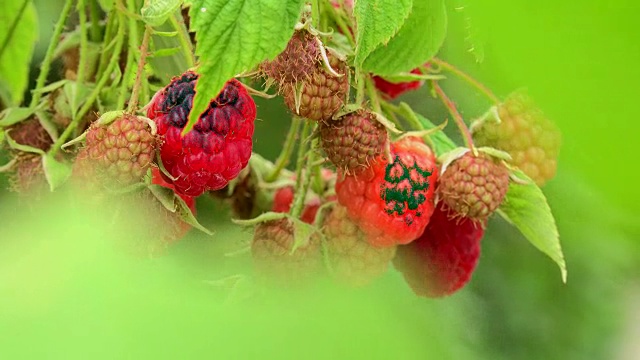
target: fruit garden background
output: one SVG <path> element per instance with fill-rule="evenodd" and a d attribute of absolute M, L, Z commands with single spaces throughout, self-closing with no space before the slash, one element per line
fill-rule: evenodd
<path fill-rule="evenodd" d="M 92 214 L 63 195 L 45 196 L 45 201 L 29 201 L 4 189 L 0 194 L 1 233 L 0 242 L 0 353 L 12 357 L 60 357 L 90 355 L 98 357 L 156 357 L 216 355 L 223 358 L 248 357 L 479 358 L 636 359 L 634 344 L 640 291 L 638 280 L 640 191 L 637 182 L 635 101 L 638 95 L 640 49 L 635 42 L 635 15 L 640 6 L 631 1 L 553 2 L 447 1 L 447 36 L 438 56 L 482 81 L 501 98 L 523 86 L 563 132 L 557 176 L 543 187 L 555 218 L 569 274 L 566 285 L 562 283 L 556 265 L 529 243 L 518 231 L 497 216 L 491 217 L 482 242 L 481 258 L 469 284 L 453 296 L 436 300 L 416 298 L 393 267 L 371 286 L 359 289 L 331 288 L 307 292 L 278 294 L 256 303 L 238 276 L 252 265 L 246 256 L 227 256 L 252 239 L 252 232 L 232 223 L 227 204 L 207 195 L 197 199 L 197 221 L 215 233 L 211 236 L 193 229 L 162 256 L 149 261 L 111 256 L 96 244 L 124 236 L 113 230 L 110 213 Z M 0 81 L 7 84 L 28 80 L 23 90 L 32 89 L 63 2 L 34 0 L 27 21 L 33 31 L 22 46 L 35 42 L 33 58 L 19 61 L 0 57 Z M 278 157 L 292 118 L 281 97 L 269 100 L 254 96 L 258 111 L 252 150 L 273 162 Z M 441 85 L 468 121 L 482 116 L 488 105 L 484 98 L 452 75 Z M 399 97 L 438 124 L 449 118 L 445 132 L 458 143 L 462 142 L 447 110 L 425 87 Z M 16 6 L 20 1 L 0 0 L 3 9 Z M 60 76 L 60 62 L 53 62 L 51 76 Z M 140 210 L 134 204 L 129 210 L 134 223 Z M 71 17 L 64 30 L 72 30 L 79 19 Z M 9 178 L 2 173 L 2 189 L 10 188 Z M 0 25 L 0 40 L 9 31 Z M 9 161 L 9 151 L 2 151 L 3 160 Z"/>

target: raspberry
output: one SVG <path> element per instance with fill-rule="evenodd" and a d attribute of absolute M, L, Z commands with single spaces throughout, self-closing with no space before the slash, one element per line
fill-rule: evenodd
<path fill-rule="evenodd" d="M 384 94 L 387 99 L 394 99 L 406 92 L 418 89 L 424 85 L 424 80 L 418 80 L 406 82 L 394 83 L 388 81 L 381 77 L 377 76 L 373 76 L 375 86 L 378 90 Z M 412 74 L 422 74 L 421 70 L 417 68 L 411 71 Z"/>
<path fill-rule="evenodd" d="M 302 84 L 299 108 L 296 105 L 296 84 L 284 84 L 283 89 L 284 99 L 286 104 L 291 111 L 305 118 L 318 121 L 325 121 L 330 120 L 337 111 L 343 106 L 349 87 L 348 77 L 346 76 L 347 68 L 346 63 L 340 60 L 335 56 L 328 53 L 331 66 L 338 74 L 343 76 L 337 77 L 329 73 L 319 63 L 313 68 L 314 72 Z"/>
<path fill-rule="evenodd" d="M 292 251 L 294 244 L 293 225 L 286 219 L 281 219 L 260 224 L 256 226 L 251 249 L 255 267 L 256 275 L 264 280 L 280 286 L 299 285 L 311 279 L 322 270 L 322 258 L 320 242 L 317 236 L 311 236 L 307 243 Z"/>
<path fill-rule="evenodd" d="M 319 131 L 323 148 L 329 159 L 337 168 L 344 170 L 349 173 L 357 173 L 369 166 L 370 162 L 384 152 L 388 136 L 385 128 L 381 123 L 377 121 L 375 113 L 362 109 L 357 111 L 343 116 L 335 121 L 321 122 Z"/>
<path fill-rule="evenodd" d="M 381 248 L 372 247 L 367 241 L 366 236 L 347 216 L 347 209 L 337 204 L 325 220 L 323 230 L 326 241 L 326 249 L 333 276 L 337 281 L 353 286 L 365 286 L 386 272 L 388 266 L 396 251 L 396 246 Z"/>
<path fill-rule="evenodd" d="M 479 146 L 490 146 L 508 152 L 513 158 L 512 162 L 537 183 L 541 185 L 555 176 L 561 139 L 560 131 L 543 113 L 526 93 L 517 92 L 510 95 L 497 109 L 500 119 L 500 124 L 492 116 L 477 123 L 472 127 L 474 141 Z"/>
<path fill-rule="evenodd" d="M 256 111 L 255 103 L 241 83 L 234 79 L 228 81 L 216 99 L 212 100 L 209 107 L 199 118 L 193 129 L 183 137 L 181 132 L 187 122 L 195 92 L 194 88 L 198 75 L 188 70 L 182 75 L 174 78 L 170 84 L 155 95 L 148 109 L 148 117 L 157 122 L 159 135 L 163 136 L 164 141 L 161 147 L 161 159 L 168 172 L 175 178 L 172 182 L 178 192 L 191 196 L 197 196 L 208 190 L 217 190 L 223 188 L 230 180 L 234 179 L 247 164 L 251 155 L 254 126 Z"/>
<path fill-rule="evenodd" d="M 346 207 L 350 217 L 367 235 L 369 243 L 377 247 L 386 247 L 411 242 L 423 232 L 433 211 L 435 185 L 438 178 L 435 154 L 419 138 L 407 137 L 391 145 L 391 154 L 393 161 L 390 165 L 379 156 L 366 171 L 356 175 L 344 175 L 336 182 L 336 191 L 339 203 Z"/>
<path fill-rule="evenodd" d="M 319 43 L 314 36 L 305 30 L 295 32 L 289 41 L 285 50 L 272 61 L 266 61 L 261 66 L 262 71 L 270 78 L 274 80 L 281 85 L 305 80 L 312 75 L 321 58 Z"/>
<path fill-rule="evenodd" d="M 273 212 L 286 213 L 290 211 L 294 198 L 294 187 L 288 186 L 277 190 L 274 196 L 274 200 L 272 210 Z M 319 197 L 307 197 L 305 206 L 300 217 L 301 220 L 309 224 L 313 224 L 318 210 L 321 204 Z"/>
<path fill-rule="evenodd" d="M 106 126 L 94 123 L 87 132 L 85 145 L 78 157 L 78 161 L 84 162 L 83 166 L 89 167 L 94 171 L 90 176 L 96 176 L 99 183 L 112 188 L 111 182 L 115 181 L 120 187 L 130 185 L 140 181 L 147 171 L 155 156 L 156 140 L 147 123 L 134 115 L 126 114 Z"/>
<path fill-rule="evenodd" d="M 427 297 L 440 297 L 452 294 L 468 283 L 479 259 L 480 251 L 480 242 L 484 232 L 483 226 L 467 218 L 462 218 L 452 215 L 439 203 L 424 233 L 412 243 L 398 247 L 396 256 L 393 261 L 394 265 L 403 275 L 406 281 L 417 295 Z"/>
<path fill-rule="evenodd" d="M 20 194 L 27 195 L 31 197 L 39 198 L 48 191 L 48 185 L 42 165 L 42 159 L 40 155 L 28 153 L 22 153 L 16 157 L 16 162 L 11 169 L 12 173 L 9 180 L 10 186 L 10 190 L 14 191 Z"/>
<path fill-rule="evenodd" d="M 509 172 L 506 166 L 497 162 L 485 154 L 480 153 L 477 157 L 468 152 L 460 158 L 452 162 L 441 174 L 437 191 L 438 195 L 451 210 L 461 216 L 475 220 L 484 220 L 498 208 L 505 196 L 509 186 Z"/>

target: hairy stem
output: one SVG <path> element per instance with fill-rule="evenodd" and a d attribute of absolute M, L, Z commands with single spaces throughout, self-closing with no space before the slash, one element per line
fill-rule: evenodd
<path fill-rule="evenodd" d="M 186 25 L 182 20 L 178 20 L 175 14 L 169 18 L 171 24 L 178 33 L 178 39 L 180 43 L 183 54 L 187 62 L 187 66 L 190 68 L 195 65 L 195 56 L 193 50 L 193 46 Z"/>
<path fill-rule="evenodd" d="M 287 135 L 285 141 L 283 148 L 280 154 L 277 159 L 273 170 L 265 180 L 267 182 L 272 182 L 276 180 L 279 176 L 282 170 L 289 164 L 292 152 L 295 145 L 295 141 L 301 124 L 303 120 L 297 118 L 293 118 Z"/>
<path fill-rule="evenodd" d="M 107 67 L 82 107 L 78 112 L 75 117 L 51 147 L 50 154 L 55 155 L 73 132 L 78 125 L 80 121 L 90 109 L 109 79 L 111 74 L 115 69 L 118 62 L 119 55 L 123 45 L 125 32 L 124 29 L 124 20 L 122 14 L 118 14 L 118 30 L 116 44 Z"/>
<path fill-rule="evenodd" d="M 365 81 L 366 81 L 365 85 L 366 85 L 367 94 L 371 102 L 372 107 L 375 112 L 382 113 L 381 108 L 379 95 L 374 86 L 372 78 L 369 76 L 367 76 Z"/>
<path fill-rule="evenodd" d="M 145 72 L 144 67 L 148 51 L 149 41 L 152 30 L 149 26 L 145 26 L 145 31 L 143 37 L 142 44 L 140 48 L 140 55 L 135 81 L 133 86 L 131 98 L 127 108 L 128 112 L 132 113 L 137 110 L 139 96 L 142 80 L 145 75 L 144 72 Z"/>
<path fill-rule="evenodd" d="M 133 52 L 129 51 L 127 54 L 125 72 L 123 75 L 120 91 L 117 102 L 116 107 L 118 109 L 122 109 L 125 103 L 127 94 L 129 93 L 129 87 L 130 81 L 134 67 L 136 66 Z M 136 46 L 131 44 L 131 38 L 129 38 L 129 48 L 134 48 Z"/>
<path fill-rule="evenodd" d="M 453 117 L 456 124 L 464 139 L 466 146 L 470 149 L 475 152 L 475 149 L 470 131 L 463 119 L 457 108 L 455 104 L 446 94 L 436 81 L 432 81 L 432 85 L 437 95 Z"/>
<path fill-rule="evenodd" d="M 312 127 L 309 120 L 304 120 L 304 125 L 301 134 L 298 150 L 296 170 L 296 184 L 293 205 L 290 211 L 290 215 L 295 218 L 299 217 L 303 207 L 306 196 L 306 191 L 304 191 L 304 181 L 303 177 L 308 153 L 307 154 L 308 145 L 306 140 L 310 133 Z"/>
<path fill-rule="evenodd" d="M 443 69 L 447 70 L 478 90 L 488 99 L 495 104 L 499 104 L 500 102 L 499 98 L 488 88 L 477 80 L 461 70 L 454 66 L 438 58 L 434 58 L 432 61 Z"/>
<path fill-rule="evenodd" d="M 87 73 L 88 51 L 87 24 L 85 2 L 85 0 L 78 0 L 76 7 L 79 16 L 80 36 L 79 65 L 78 63 L 77 76 L 76 81 L 80 84 L 85 82 Z"/>
<path fill-rule="evenodd" d="M 47 79 L 54 53 L 60 37 L 72 7 L 73 0 L 66 0 L 65 3 L 55 27 L 48 47 L 44 58 L 41 65 L 41 70 L 37 79 L 35 88 L 34 90 L 39 90 L 44 86 Z M 29 107 L 35 107 L 39 102 L 43 92 L 35 91 Z"/>
<path fill-rule="evenodd" d="M 99 78 L 102 74 L 107 64 L 109 57 L 108 48 L 112 42 L 113 37 L 117 31 L 117 28 L 114 32 L 114 25 L 117 20 L 116 12 L 114 7 L 109 13 L 107 17 L 107 22 L 102 42 L 100 58 L 98 65 L 98 68 L 96 72 L 96 78 Z"/>
<path fill-rule="evenodd" d="M 90 0 L 90 12 L 91 28 L 90 37 L 92 42 L 97 43 L 101 40 L 102 35 L 100 25 L 100 19 L 99 6 L 96 0 Z"/>

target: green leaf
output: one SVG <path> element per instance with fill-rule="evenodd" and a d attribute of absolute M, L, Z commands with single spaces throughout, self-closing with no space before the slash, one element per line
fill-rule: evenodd
<path fill-rule="evenodd" d="M 163 24 L 180 6 L 182 4 L 182 0 L 149 0 L 141 9 L 142 18 L 144 22 L 151 26 L 159 26 Z"/>
<path fill-rule="evenodd" d="M 387 44 L 392 36 L 396 34 L 411 11 L 413 0 L 372 0 L 368 1 L 355 1 L 354 14 L 356 20 L 357 26 L 355 61 L 357 68 L 361 65 L 369 54 L 382 44 Z"/>
<path fill-rule="evenodd" d="M 213 232 L 206 228 L 198 222 L 191 210 L 182 198 L 178 195 L 174 195 L 177 203 L 177 209 L 178 213 L 183 221 L 208 235 L 213 235 Z"/>
<path fill-rule="evenodd" d="M 38 35 L 37 13 L 34 6 L 30 0 L 3 1 L 2 11 L 0 11 L 0 100 L 7 106 L 12 106 L 20 104 L 23 98 L 23 94 L 27 86 L 30 62 Z"/>
<path fill-rule="evenodd" d="M 411 13 L 395 36 L 390 40 L 386 46 L 381 46 L 371 53 L 363 63 L 363 70 L 379 75 L 387 76 L 403 72 L 408 72 L 430 60 L 439 50 L 445 38 L 447 25 L 447 15 L 445 5 L 445 0 L 419 0 L 413 2 L 413 7 Z"/>
<path fill-rule="evenodd" d="M 73 119 L 76 115 L 81 106 L 83 105 L 87 98 L 91 90 L 86 86 L 82 84 L 77 84 L 79 83 L 71 81 L 63 84 L 63 89 L 65 96 L 69 103 Z"/>
<path fill-rule="evenodd" d="M 71 174 L 72 168 L 70 164 L 66 162 L 61 162 L 55 159 L 54 155 L 48 153 L 44 155 L 43 154 L 42 159 L 43 169 L 51 191 L 53 191 L 64 183 L 68 178 Z"/>
<path fill-rule="evenodd" d="M 35 108 L 16 107 L 14 108 L 10 108 L 3 110 L 0 114 L 0 127 L 7 127 L 22 121 L 28 118 L 34 114 L 36 110 Z"/>
<path fill-rule="evenodd" d="M 188 122 L 184 129 L 183 134 L 191 130 L 212 99 L 216 97 L 228 80 L 238 74 L 251 69 L 264 60 L 273 58 L 283 50 L 291 37 L 302 8 L 303 0 L 194 0 L 190 12 L 192 23 L 190 28 L 196 32 L 196 53 L 199 57 L 200 63 L 197 70 L 200 76 L 196 86 L 196 93 Z"/>
<path fill-rule="evenodd" d="M 429 135 L 434 147 L 434 151 L 438 156 L 450 151 L 456 148 L 458 146 L 441 130 Z M 418 119 L 425 129 L 429 129 L 436 128 L 436 125 L 421 115 L 416 113 Z"/>
<path fill-rule="evenodd" d="M 567 274 L 566 265 L 560 243 L 559 236 L 555 221 L 545 196 L 539 187 L 528 177 L 520 170 L 515 171 L 517 177 L 528 180 L 529 184 L 524 184 L 510 183 L 509 189 L 503 203 L 499 209 L 499 213 L 508 221 L 518 228 L 521 232 L 534 246 L 547 255 L 556 262 L 560 269 L 563 282 L 566 282 Z"/>

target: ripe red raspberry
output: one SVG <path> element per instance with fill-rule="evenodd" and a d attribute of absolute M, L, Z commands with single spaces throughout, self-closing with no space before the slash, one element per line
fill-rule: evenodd
<path fill-rule="evenodd" d="M 251 249 L 256 275 L 263 280 L 279 286 L 301 285 L 319 274 L 322 268 L 322 256 L 320 242 L 317 236 L 311 236 L 308 242 L 293 251 L 294 241 L 294 235 L 293 225 L 286 219 L 281 219 L 260 224 L 256 226 Z"/>
<path fill-rule="evenodd" d="M 338 168 L 350 173 L 359 173 L 369 166 L 372 161 L 383 153 L 388 140 L 388 136 L 385 127 L 376 119 L 376 115 L 370 111 L 362 109 L 343 116 L 337 120 L 333 121 L 321 122 L 319 131 L 323 149 L 332 163 Z"/>
<path fill-rule="evenodd" d="M 512 163 L 518 167 L 540 186 L 555 176 L 561 140 L 561 133 L 554 123 L 550 121 L 527 94 L 522 92 L 516 92 L 507 97 L 503 103 L 498 106 L 497 111 L 500 117 L 499 121 L 492 115 L 488 118 L 476 123 L 472 127 L 474 142 L 479 146 L 490 146 L 508 152 L 512 157 Z"/>
<path fill-rule="evenodd" d="M 467 218 L 461 218 L 450 213 L 439 203 L 424 233 L 412 243 L 398 247 L 396 256 L 393 261 L 394 265 L 403 275 L 406 281 L 417 295 L 427 297 L 440 297 L 452 294 L 468 283 L 479 259 L 480 251 L 480 242 L 484 232 L 483 226 Z"/>
<path fill-rule="evenodd" d="M 458 215 L 475 220 L 484 220 L 496 210 L 502 202 L 507 192 L 509 185 L 509 172 L 505 165 L 480 152 L 476 157 L 472 152 L 468 152 L 461 157 L 453 161 L 441 174 L 437 191 L 438 195 L 446 205 Z"/>
<path fill-rule="evenodd" d="M 384 247 L 409 243 L 418 237 L 424 230 L 433 211 L 435 186 L 438 178 L 435 154 L 418 137 L 407 137 L 391 145 L 392 164 L 379 158 L 365 171 L 357 175 L 342 175 L 336 183 L 336 191 L 339 203 L 347 208 L 349 216 L 368 235 L 368 240 L 373 246 Z"/>
<path fill-rule="evenodd" d="M 278 189 L 275 193 L 272 210 L 273 212 L 286 213 L 290 211 L 294 198 L 294 187 L 289 186 Z M 316 195 L 311 197 L 307 197 L 305 205 L 300 218 L 303 221 L 309 224 L 313 224 L 318 210 L 321 204 L 320 200 Z"/>
<path fill-rule="evenodd" d="M 333 277 L 339 282 L 352 286 L 363 286 L 370 283 L 387 271 L 388 266 L 396 251 L 396 247 L 375 248 L 368 243 L 366 234 L 361 231 L 355 223 L 348 218 L 346 208 L 337 204 L 325 220 L 323 230 L 325 236 L 328 259 Z"/>
<path fill-rule="evenodd" d="M 418 80 L 406 82 L 394 83 L 388 81 L 381 77 L 377 76 L 373 76 L 374 83 L 377 89 L 384 94 L 387 99 L 394 99 L 408 91 L 416 90 L 423 86 L 425 81 L 423 80 Z M 411 73 L 416 74 L 422 74 L 421 70 L 418 68 L 411 71 Z"/>
<path fill-rule="evenodd" d="M 349 87 L 346 63 L 340 60 L 332 54 L 328 53 L 331 66 L 337 73 L 343 76 L 337 77 L 331 74 L 319 63 L 315 67 L 313 72 L 302 84 L 299 108 L 296 105 L 296 84 L 284 84 L 283 89 L 284 100 L 286 104 L 292 112 L 308 119 L 319 121 L 329 121 L 333 116 L 344 104 Z"/>
<path fill-rule="evenodd" d="M 198 196 L 207 190 L 217 190 L 223 188 L 230 180 L 234 179 L 247 164 L 251 155 L 254 126 L 256 111 L 255 103 L 241 83 L 234 79 L 228 81 L 218 97 L 212 100 L 209 107 L 200 117 L 193 129 L 182 138 L 181 133 L 187 121 L 195 92 L 194 87 L 199 76 L 193 72 L 189 71 L 182 75 L 174 78 L 168 86 L 156 93 L 148 109 L 148 116 L 157 123 L 159 133 L 163 138 L 161 149 L 161 158 L 164 166 L 175 179 L 171 181 L 178 192 L 192 196 Z"/>
<path fill-rule="evenodd" d="M 107 125 L 102 125 L 94 122 L 87 133 L 85 147 L 80 151 L 77 161 L 84 162 L 84 166 L 92 168 L 92 173 L 84 175 L 97 177 L 97 181 L 103 185 L 112 188 L 127 186 L 141 181 L 154 159 L 156 146 L 156 139 L 147 123 L 143 120 L 134 115 L 126 114 Z"/>
<path fill-rule="evenodd" d="M 320 44 L 312 34 L 305 30 L 301 30 L 295 32 L 289 41 L 285 50 L 272 61 L 266 61 L 261 66 L 261 70 L 270 78 L 274 80 L 280 85 L 304 81 L 313 74 L 321 58 Z"/>

